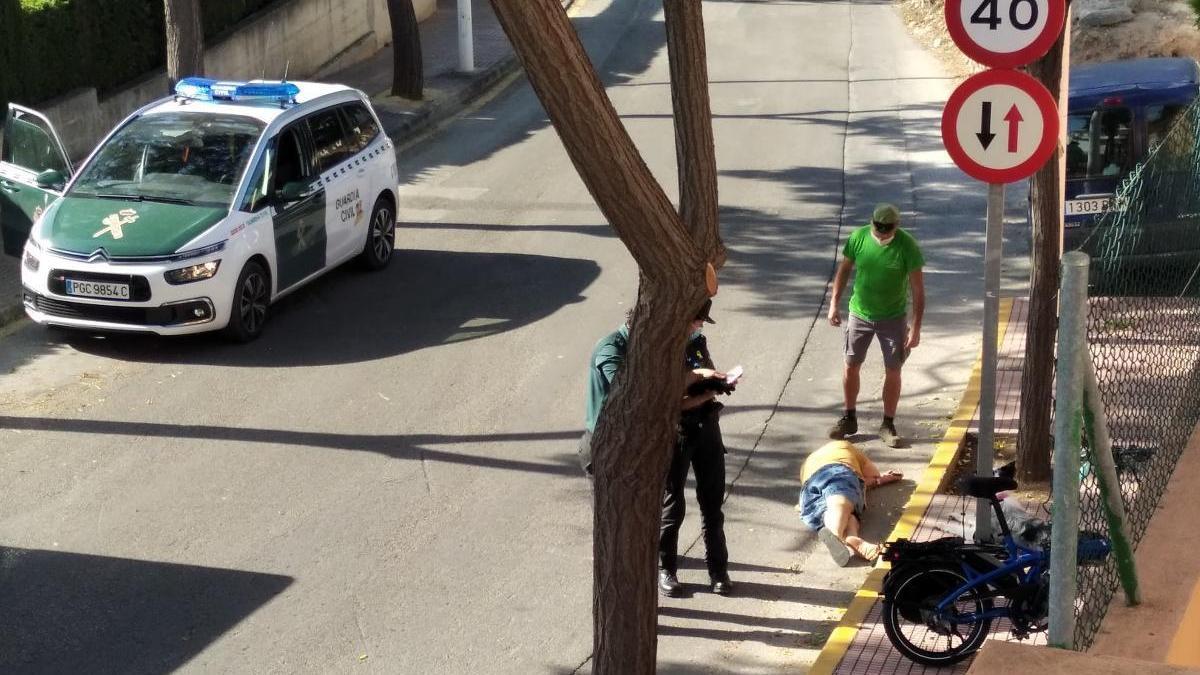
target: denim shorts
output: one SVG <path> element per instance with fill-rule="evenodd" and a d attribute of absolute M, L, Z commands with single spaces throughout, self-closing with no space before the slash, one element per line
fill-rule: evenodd
<path fill-rule="evenodd" d="M 839 463 L 832 463 L 822 467 L 807 480 L 802 487 L 800 495 L 801 520 L 815 532 L 824 526 L 823 520 L 826 510 L 827 498 L 836 495 L 844 496 L 854 504 L 854 514 L 861 519 L 865 504 L 863 481 L 848 467 Z"/>

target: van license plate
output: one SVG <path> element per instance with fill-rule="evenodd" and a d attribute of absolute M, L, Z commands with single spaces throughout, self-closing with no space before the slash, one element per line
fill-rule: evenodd
<path fill-rule="evenodd" d="M 66 294 L 75 296 L 125 300 L 130 300 L 130 288 L 129 284 L 81 281 L 65 279 Z"/>
<path fill-rule="evenodd" d="M 1070 200 L 1066 202 L 1065 215 L 1069 216 L 1088 215 L 1094 215 L 1102 213 L 1110 209 L 1110 204 L 1114 198 L 1110 195 L 1108 196 Z M 1123 205 L 1119 200 L 1113 209 L 1117 211 L 1123 211 Z"/>

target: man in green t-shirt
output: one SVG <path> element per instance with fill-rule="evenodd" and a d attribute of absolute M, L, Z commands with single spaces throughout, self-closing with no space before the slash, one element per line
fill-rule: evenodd
<path fill-rule="evenodd" d="M 910 351 L 919 344 L 925 302 L 922 270 L 924 259 L 915 239 L 899 226 L 900 211 L 892 204 L 880 204 L 874 209 L 871 223 L 852 231 L 843 251 L 844 256 L 836 272 L 828 317 L 832 326 L 843 326 L 839 308 L 843 291 L 853 269 L 855 278 L 849 305 L 849 320 L 845 322 L 844 414 L 829 431 L 830 438 L 842 439 L 857 432 L 856 403 L 860 386 L 860 369 L 873 338 L 878 338 L 883 354 L 885 373 L 883 392 L 884 415 L 878 435 L 890 447 L 899 447 L 901 439 L 895 428 L 894 419 L 901 390 L 901 368 Z M 908 300 L 910 289 L 912 296 L 912 323 L 908 324 Z"/>

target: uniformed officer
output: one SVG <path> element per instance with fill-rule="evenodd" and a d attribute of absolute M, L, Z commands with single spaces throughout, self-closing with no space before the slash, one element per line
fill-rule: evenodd
<path fill-rule="evenodd" d="M 716 323 L 709 315 L 712 301 L 708 299 L 692 323 L 692 336 L 688 343 L 685 358 L 686 367 L 690 370 L 688 380 L 691 390 L 704 388 L 699 392 L 685 396 L 681 417 L 679 438 L 665 485 L 659 551 L 659 590 L 667 597 L 677 597 L 683 588 L 677 578 L 677 558 L 678 534 L 685 515 L 685 498 L 684 491 L 689 465 L 695 470 L 697 499 L 701 513 L 701 526 L 711 591 L 725 596 L 733 591 L 733 584 L 728 575 L 728 555 L 723 527 L 722 505 L 725 487 L 725 450 L 719 425 L 719 414 L 724 405 L 715 400 L 716 394 L 732 392 L 732 387 L 718 383 L 719 389 L 694 386 L 700 381 L 725 380 L 725 374 L 716 371 L 701 330 L 705 323 Z"/>

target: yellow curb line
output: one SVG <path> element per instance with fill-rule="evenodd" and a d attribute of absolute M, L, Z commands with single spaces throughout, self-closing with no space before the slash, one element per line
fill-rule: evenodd
<path fill-rule="evenodd" d="M 947 470 L 956 457 L 979 402 L 981 369 L 981 360 L 977 358 L 959 405 L 943 438 L 939 443 L 917 487 L 910 497 L 899 520 L 886 541 L 911 537 L 922 519 Z M 838 625 L 831 634 L 809 672 L 810 675 L 831 675 L 844 657 L 857 634 L 863 621 L 874 604 L 882 587 L 882 581 L 888 570 L 885 563 L 880 563 L 871 572 L 855 595 Z M 1008 328 L 1013 303 L 1011 297 L 1000 301 L 998 345 L 1002 343 Z"/>

